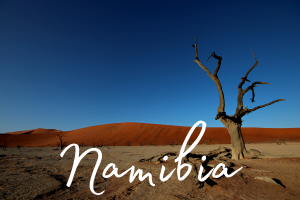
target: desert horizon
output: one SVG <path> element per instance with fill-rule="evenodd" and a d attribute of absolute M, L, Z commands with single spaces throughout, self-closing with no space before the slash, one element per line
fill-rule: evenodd
<path fill-rule="evenodd" d="M 297 199 L 300 194 L 299 186 L 300 140 L 299 134 L 300 128 L 241 128 L 247 151 L 244 159 L 238 160 L 232 159 L 232 147 L 229 134 L 226 128 L 207 127 L 198 145 L 196 141 L 203 127 L 196 127 L 185 147 L 183 143 L 192 127 L 128 122 L 92 126 L 65 132 L 54 129 L 36 129 L 12 132 L 0 135 L 0 144 L 6 142 L 0 155 L 1 163 L 0 168 L 2 175 L 0 182 L 0 199 L 93 199 L 97 198 L 112 199 L 268 199 Z M 116 166 L 116 173 L 122 174 L 131 169 L 132 171 L 120 176 L 107 176 L 108 166 Z M 182 149 L 190 152 L 184 157 L 182 166 L 176 159 L 180 157 Z M 85 155 L 76 168 L 76 174 L 70 175 L 80 154 Z M 131 178 L 133 173 L 140 171 L 144 175 L 148 174 L 151 178 L 141 179 L 141 175 Z M 179 174 L 188 173 L 187 166 L 192 167 L 185 179 L 179 182 Z M 221 175 L 224 171 L 235 176 L 229 177 L 224 176 L 218 177 L 214 176 L 215 171 Z M 170 176 L 163 181 L 161 175 L 163 167 Z M 91 172 L 97 168 L 94 178 Z M 207 179 L 200 181 L 201 176 Z M 67 184 L 71 178 L 71 185 Z M 197 144 L 191 149 L 193 143 Z M 59 142 L 61 137 L 63 144 Z M 177 174 L 173 172 L 177 169 Z M 93 180 L 93 185 L 89 184 Z"/>
<path fill-rule="evenodd" d="M 125 122 L 123 123 L 115 123 L 92 126 L 69 131 L 64 131 L 53 129 L 46 129 L 40 128 L 29 130 L 10 132 L 5 133 L 0 135 L 0 142 L 7 141 L 7 146 L 12 147 L 20 145 L 24 147 L 34 147 L 43 146 L 45 147 L 56 146 L 59 141 L 58 135 L 64 135 L 63 141 L 67 144 L 75 143 L 87 146 L 105 145 L 108 146 L 127 146 L 129 141 L 131 146 L 156 145 L 167 145 L 174 144 L 181 145 L 191 127 L 185 126 L 177 126 L 145 123 L 129 122 Z M 300 128 L 262 128 L 242 127 L 242 131 L 245 143 L 276 143 L 278 139 L 284 138 L 288 142 L 300 142 Z M 230 135 L 225 127 L 207 127 L 204 135 L 199 144 L 231 144 Z M 189 142 L 192 143 L 196 138 L 202 127 L 197 127 L 191 137 Z"/>

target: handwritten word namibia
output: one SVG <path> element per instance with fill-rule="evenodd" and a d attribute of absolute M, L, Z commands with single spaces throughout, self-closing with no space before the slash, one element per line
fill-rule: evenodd
<path fill-rule="evenodd" d="M 204 134 L 206 127 L 206 123 L 203 121 L 197 121 L 192 127 L 188 133 L 181 147 L 179 156 L 174 161 L 178 163 L 177 170 L 177 177 L 179 181 L 183 180 L 188 176 L 192 169 L 192 165 L 185 163 L 181 163 L 183 158 L 194 149 L 201 139 Z M 79 146 L 76 144 L 70 144 L 61 152 L 60 156 L 63 157 L 66 152 L 72 147 L 75 146 L 75 156 L 73 165 L 68 181 L 66 185 L 70 187 L 77 168 L 82 158 L 92 151 L 98 152 L 98 158 L 92 173 L 90 181 L 90 188 L 91 192 L 95 195 L 100 195 L 104 193 L 104 191 L 99 193 L 95 192 L 94 187 L 94 181 L 96 174 L 101 162 L 102 157 L 102 153 L 99 149 L 95 148 L 91 148 L 87 150 L 79 156 Z M 114 163 L 110 163 L 104 168 L 102 175 L 105 178 L 109 178 L 113 176 L 113 175 L 119 178 L 130 172 L 129 182 L 132 183 L 137 176 L 141 182 L 148 177 L 149 179 L 149 183 L 151 186 L 155 186 L 152 180 L 152 173 L 147 173 L 143 176 L 143 172 L 140 168 L 135 171 L 134 165 L 122 173 L 118 175 L 118 169 Z M 215 178 L 220 178 L 223 174 L 228 178 L 234 175 L 244 167 L 240 168 L 229 175 L 228 174 L 228 170 L 224 164 L 220 162 L 216 167 L 212 169 L 202 178 L 203 168 L 201 164 L 198 175 L 199 181 L 204 182 L 211 174 Z M 195 129 L 199 124 L 202 124 L 202 129 L 196 140 L 193 143 L 186 151 L 184 151 L 188 142 L 190 137 Z M 169 174 L 165 176 L 165 168 L 162 164 L 162 168 L 160 174 L 160 180 L 163 182 L 167 181 L 172 175 L 176 168 L 172 170 Z M 180 171 L 185 167 L 189 168 L 182 177 Z M 217 175 L 216 174 L 220 167 L 222 167 L 222 172 Z M 206 160 L 206 156 L 202 156 L 202 160 L 204 161 Z M 113 170 L 108 174 L 107 173 L 110 168 Z M 165 162 L 168 158 L 168 157 L 164 155 Z"/>

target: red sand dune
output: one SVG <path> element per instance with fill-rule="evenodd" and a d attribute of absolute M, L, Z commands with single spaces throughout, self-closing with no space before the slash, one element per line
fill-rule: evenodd
<path fill-rule="evenodd" d="M 57 132 L 58 134 L 62 132 L 61 130 L 52 129 L 48 129 L 39 128 L 35 129 L 22 131 L 10 132 L 5 133 L 8 134 L 16 135 L 20 134 L 43 134 L 53 132 Z"/>
<path fill-rule="evenodd" d="M 64 132 L 53 129 L 37 129 L 24 131 L 12 132 L 0 135 L 0 146 L 6 140 L 9 146 L 15 146 L 19 145 L 27 147 L 28 146 L 56 146 L 59 141 L 58 135 L 64 135 L 63 140 L 66 144 L 77 143 L 91 146 L 99 144 L 110 146 L 122 146 L 129 142 L 133 145 L 151 145 L 168 145 L 172 143 L 182 144 L 190 128 L 188 127 L 164 125 L 140 123 L 134 123 L 129 122 L 125 123 L 119 123 L 94 126 L 71 131 Z M 255 143 L 276 142 L 275 138 L 279 138 L 282 136 L 288 138 L 288 142 L 300 142 L 300 128 L 242 128 L 242 131 L 245 142 Z M 209 139 L 209 144 L 230 144 L 230 137 L 226 128 L 216 128 L 208 127 L 200 143 L 206 143 Z M 201 128 L 199 126 L 192 135 L 190 142 L 194 141 L 200 132 Z"/>

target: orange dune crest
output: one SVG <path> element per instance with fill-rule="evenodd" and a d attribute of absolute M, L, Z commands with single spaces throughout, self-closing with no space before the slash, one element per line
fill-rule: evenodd
<path fill-rule="evenodd" d="M 67 145 L 73 143 L 81 144 L 82 143 L 87 146 L 99 145 L 114 146 L 123 146 L 129 143 L 134 146 L 141 145 L 159 145 L 182 144 L 191 127 L 165 125 L 127 122 L 125 123 L 121 123 L 107 124 L 88 127 L 70 131 L 63 132 L 59 130 L 51 129 L 36 129 L 24 131 L 11 132 L 0 135 L 0 145 L 7 140 L 8 146 L 13 147 L 19 145 L 26 147 L 49 146 L 56 146 L 59 141 L 58 135 L 64 135 L 63 140 Z M 275 138 L 288 138 L 288 142 L 300 142 L 300 128 L 242 128 L 242 131 L 245 143 L 272 143 L 276 142 Z M 200 142 L 201 143 L 214 144 L 230 144 L 230 137 L 226 128 L 219 128 L 207 127 L 204 135 Z M 189 142 L 192 143 L 197 137 L 202 129 L 198 126 L 192 135 Z"/>

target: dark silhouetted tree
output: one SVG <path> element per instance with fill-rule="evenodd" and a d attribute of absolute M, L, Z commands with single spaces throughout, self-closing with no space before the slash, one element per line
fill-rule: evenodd
<path fill-rule="evenodd" d="M 196 56 L 196 60 L 194 60 L 208 75 L 215 83 L 219 93 L 220 103 L 218 107 L 217 114 L 214 120 L 220 120 L 224 124 L 227 129 L 229 133 L 231 138 L 232 152 L 232 159 L 236 160 L 245 158 L 243 157 L 247 155 L 247 152 L 241 130 L 242 121 L 242 117 L 256 110 L 270 105 L 280 101 L 284 101 L 284 99 L 278 99 L 269 103 L 258 106 L 251 109 L 247 107 L 244 108 L 243 102 L 243 98 L 246 93 L 251 90 L 252 92 L 252 96 L 251 101 L 254 102 L 255 93 L 254 92 L 254 88 L 259 84 L 268 84 L 270 83 L 257 81 L 252 83 L 251 85 L 244 89 L 242 87 L 246 81 L 250 82 L 248 78 L 249 73 L 256 67 L 258 63 L 254 54 L 252 50 L 254 56 L 255 62 L 253 66 L 246 72 L 245 76 L 240 79 L 241 81 L 238 86 L 238 90 L 237 105 L 236 111 L 234 115 L 227 115 L 225 111 L 225 101 L 221 83 L 217 75 L 221 65 L 222 57 L 218 56 L 214 52 L 210 55 L 208 59 L 212 57 L 218 60 L 218 64 L 213 74 L 201 63 L 198 57 L 197 44 L 197 37 L 194 45 L 192 45 L 195 49 Z"/>
<path fill-rule="evenodd" d="M 64 135 L 58 135 L 60 141 L 61 151 L 64 147 L 63 137 L 67 137 Z"/>

